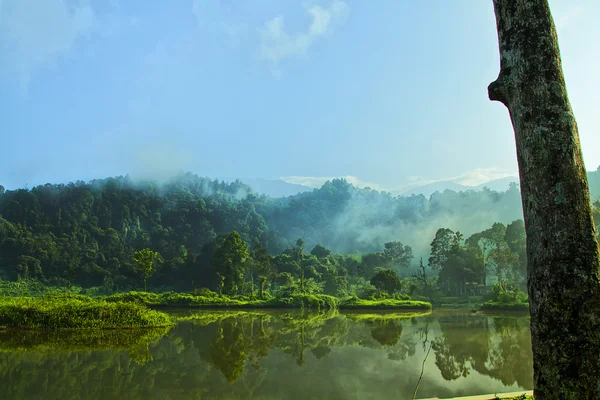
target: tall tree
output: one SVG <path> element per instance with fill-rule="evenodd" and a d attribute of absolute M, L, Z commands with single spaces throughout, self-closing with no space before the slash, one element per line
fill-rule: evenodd
<path fill-rule="evenodd" d="M 144 285 L 144 291 L 147 291 L 146 281 L 155 271 L 154 267 L 154 263 L 156 259 L 160 254 L 147 248 L 138 251 L 133 254 L 133 259 L 138 266 L 138 270 L 143 279 Z"/>
<path fill-rule="evenodd" d="M 409 268 L 414 257 L 411 246 L 405 245 L 401 244 L 403 243 L 396 241 L 384 243 L 384 255 L 388 257 L 393 265 L 398 268 Z"/>
<path fill-rule="evenodd" d="M 251 256 L 252 260 L 251 265 L 252 280 L 251 285 L 252 290 L 251 291 L 252 296 L 254 296 L 254 276 L 256 275 L 259 281 L 259 297 L 263 300 L 266 284 L 273 277 L 274 271 L 271 257 L 265 247 L 260 242 L 255 248 Z"/>
<path fill-rule="evenodd" d="M 301 289 L 304 294 L 305 290 L 305 272 L 304 253 L 305 241 L 299 237 L 296 242 L 296 246 L 294 247 L 294 251 L 295 261 L 299 267 L 301 276 L 300 285 Z"/>
<path fill-rule="evenodd" d="M 459 232 L 455 232 L 446 228 L 440 228 L 436 233 L 435 237 L 431 244 L 431 255 L 428 261 L 429 266 L 433 269 L 438 271 L 441 269 L 451 253 L 456 251 L 459 247 L 462 236 Z"/>
<path fill-rule="evenodd" d="M 493 0 L 497 24 L 501 65 L 499 77 L 487 87 L 490 99 L 501 102 L 508 108 L 515 133 L 527 243 L 528 288 L 530 303 L 532 344 L 534 367 L 534 395 L 536 400 L 557 399 L 598 399 L 600 395 L 600 260 L 595 228 L 592 218 L 588 183 L 580 146 L 577 124 L 569 102 L 563 74 L 556 30 L 547 0 Z"/>
<path fill-rule="evenodd" d="M 236 230 L 225 236 L 224 240 L 220 247 L 216 250 L 213 256 L 213 263 L 222 283 L 219 288 L 223 287 L 228 294 L 236 294 L 241 288 L 244 279 L 245 265 L 247 259 L 249 255 L 246 244 L 242 239 L 240 235 Z"/>

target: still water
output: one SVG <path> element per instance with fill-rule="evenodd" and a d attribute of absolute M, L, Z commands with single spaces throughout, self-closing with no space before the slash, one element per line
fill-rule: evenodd
<path fill-rule="evenodd" d="M 278 312 L 196 312 L 172 328 L 153 331 L 106 331 L 45 333 L 0 332 L 0 399 L 345 399 L 412 399 L 427 354 L 417 398 L 442 397 L 513 391 L 532 388 L 532 360 L 528 317 L 505 314 L 494 315 L 472 314 L 468 312 L 439 310 L 427 315 L 347 313 L 322 314 Z"/>

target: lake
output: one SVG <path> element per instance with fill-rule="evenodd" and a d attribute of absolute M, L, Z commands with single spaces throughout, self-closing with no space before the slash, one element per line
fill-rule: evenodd
<path fill-rule="evenodd" d="M 528 316 L 509 314 L 487 315 L 463 311 L 437 310 L 427 315 L 351 312 L 322 314 L 297 312 L 242 311 L 226 312 L 199 311 L 178 313 L 185 319 L 171 329 L 51 332 L 0 332 L 0 399 L 356 399 L 412 399 L 427 354 L 417 398 L 460 396 L 531 389 L 533 378 L 529 323 Z"/>

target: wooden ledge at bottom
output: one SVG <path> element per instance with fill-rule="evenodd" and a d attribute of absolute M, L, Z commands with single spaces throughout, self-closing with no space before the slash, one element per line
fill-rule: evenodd
<path fill-rule="evenodd" d="M 433 398 L 419 399 L 422 400 L 492 400 L 497 397 L 501 399 L 515 397 L 524 394 L 528 396 L 533 396 L 533 390 L 527 391 L 522 391 L 507 393 L 500 393 L 494 394 L 480 395 L 461 397 L 457 397 L 444 399 L 436 398 L 438 397 Z"/>

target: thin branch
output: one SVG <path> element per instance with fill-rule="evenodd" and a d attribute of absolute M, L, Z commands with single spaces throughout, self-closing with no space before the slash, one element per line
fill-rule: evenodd
<path fill-rule="evenodd" d="M 422 363 L 422 368 L 420 376 L 414 392 L 412 400 L 415 400 L 424 372 L 424 366 L 432 347 L 432 342 L 430 342 L 430 345 L 425 357 Z"/>

